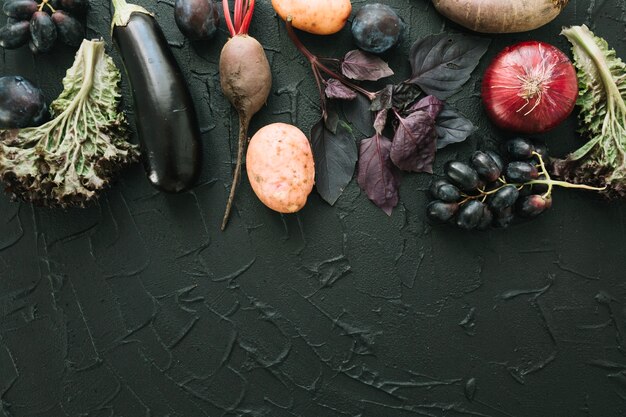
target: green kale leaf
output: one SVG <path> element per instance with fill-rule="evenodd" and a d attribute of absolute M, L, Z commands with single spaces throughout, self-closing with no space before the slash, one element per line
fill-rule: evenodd
<path fill-rule="evenodd" d="M 573 52 L 577 69 L 580 92 L 577 103 L 580 108 L 579 116 L 581 125 L 581 133 L 589 140 L 586 144 L 562 160 L 558 160 L 553 163 L 554 174 L 572 182 L 583 183 L 606 188 L 604 192 L 608 198 L 626 198 L 626 65 L 608 45 L 605 40 L 594 35 L 585 25 L 565 28 L 562 33 L 573 44 Z"/>
<path fill-rule="evenodd" d="M 31 202 L 37 205 L 55 207 L 82 207 L 97 196 L 98 192 L 108 185 L 117 173 L 127 165 L 138 160 L 139 154 L 137 146 L 129 143 L 126 117 L 120 109 L 120 91 L 119 84 L 121 76 L 113 61 L 105 52 L 105 43 L 100 40 L 84 40 L 76 55 L 73 66 L 69 68 L 63 81 L 64 91 L 50 106 L 53 119 L 47 123 L 37 127 L 11 130 L 0 130 L 0 177 L 6 184 L 6 190 L 13 198 Z"/>

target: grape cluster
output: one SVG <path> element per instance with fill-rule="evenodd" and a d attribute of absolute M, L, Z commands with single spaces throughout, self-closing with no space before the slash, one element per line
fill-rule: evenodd
<path fill-rule="evenodd" d="M 75 16 L 84 13 L 88 7 L 88 0 L 6 0 L 3 5 L 3 12 L 8 16 L 6 25 L 0 29 L 0 46 L 6 49 L 15 49 L 28 43 L 31 51 L 36 54 L 50 51 L 58 39 L 69 46 L 78 47 L 84 38 L 84 28 L 82 24 Z"/>
<path fill-rule="evenodd" d="M 551 180 L 544 161 L 549 157 L 546 146 L 524 138 L 515 138 L 506 142 L 505 148 L 508 161 L 506 165 L 500 154 L 490 151 L 478 151 L 473 154 L 469 163 L 458 161 L 450 161 L 444 166 L 445 179 L 434 180 L 429 191 L 435 199 L 427 206 L 427 215 L 430 220 L 437 222 L 450 222 L 464 230 L 484 230 L 493 227 L 507 228 L 517 216 L 524 218 L 534 218 L 548 210 L 552 205 L 552 186 L 561 186 L 573 188 L 584 188 L 576 185 Z"/>

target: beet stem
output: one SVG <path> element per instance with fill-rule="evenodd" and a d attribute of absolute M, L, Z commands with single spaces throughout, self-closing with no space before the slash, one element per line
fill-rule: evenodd
<path fill-rule="evenodd" d="M 223 6 L 224 16 L 227 26 L 232 37 L 236 36 L 236 32 L 230 15 L 228 0 L 223 0 Z"/>
<path fill-rule="evenodd" d="M 235 8 L 234 15 L 234 23 L 235 29 L 239 34 L 239 30 L 241 26 L 243 11 L 243 4 L 242 0 L 236 0 L 234 8 Z M 226 1 L 228 0 L 223 0 Z"/>
<path fill-rule="evenodd" d="M 242 26 L 239 32 L 241 34 L 247 34 L 251 23 L 254 10 L 255 6 L 255 0 L 249 0 L 249 7 L 248 12 L 247 12 L 243 21 Z"/>
<path fill-rule="evenodd" d="M 247 117 L 240 114 L 239 117 L 240 130 L 239 128 L 238 150 L 235 170 L 233 176 L 233 180 L 222 223 L 221 230 L 224 231 L 228 223 L 233 204 L 235 197 L 237 187 L 240 181 L 241 173 L 242 169 L 244 152 L 248 141 L 247 134 L 249 125 L 249 121 Z"/>

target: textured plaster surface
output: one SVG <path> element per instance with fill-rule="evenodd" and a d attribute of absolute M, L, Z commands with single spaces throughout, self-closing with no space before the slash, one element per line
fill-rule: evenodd
<path fill-rule="evenodd" d="M 159 20 L 190 85 L 203 129 L 204 165 L 201 181 L 193 191 L 172 197 L 151 189 L 140 166 L 133 167 L 91 209 L 66 211 L 48 210 L 11 202 L 0 194 L 0 417 L 115 417 L 287 416 L 310 417 L 625 417 L 626 409 L 626 205 L 608 203 L 588 193 L 558 190 L 552 211 L 538 220 L 500 231 L 472 234 L 424 223 L 428 175 L 405 175 L 401 190 L 401 203 L 390 218 L 372 205 L 353 180 L 334 208 L 327 205 L 314 192 L 303 212 L 285 217 L 265 209 L 243 179 L 232 220 L 225 234 L 219 230 L 235 153 L 237 118 L 219 90 L 218 57 L 227 35 L 223 25 L 218 38 L 206 43 L 187 42 L 175 27 L 172 5 L 164 1 L 141 1 Z M 471 82 L 452 100 L 481 130 L 463 145 L 451 146 L 438 154 L 436 173 L 447 160 L 466 157 L 477 148 L 495 147 L 504 136 L 486 121 L 479 99 L 480 76 L 490 59 L 504 46 L 526 39 L 541 39 L 568 51 L 567 41 L 558 35 L 562 25 L 587 23 L 626 59 L 626 3 L 622 0 L 572 0 L 557 21 L 535 32 L 496 37 Z M 270 122 L 292 122 L 307 132 L 319 116 L 318 97 L 308 64 L 294 48 L 267 0 L 260 0 L 251 32 L 265 45 L 275 79 L 268 104 L 253 121 L 251 132 Z M 33 58 L 27 50 L 0 52 L 0 74 L 23 74 L 42 87 L 50 101 L 62 90 L 60 82 L 73 57 L 72 51 L 61 47 L 54 53 Z M 405 41 L 388 58 L 399 82 L 409 75 L 407 55 L 411 42 L 429 33 L 463 30 L 440 17 L 427 0 L 386 0 L 409 24 Z M 327 39 L 303 35 L 303 41 L 317 52 L 338 57 L 353 47 L 348 28 Z M 89 37 L 102 37 L 109 43 L 110 6 L 105 0 L 93 0 L 87 23 Z M 556 156 L 579 146 L 574 117 L 545 137 Z M 128 86 L 124 82 L 125 106 L 132 120 Z M 356 126 L 356 141 L 361 139 L 364 126 Z M 367 2 L 353 1 L 355 9 Z"/>

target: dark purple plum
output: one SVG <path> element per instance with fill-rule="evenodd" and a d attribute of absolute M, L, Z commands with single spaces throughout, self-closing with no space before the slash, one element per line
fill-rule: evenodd
<path fill-rule="evenodd" d="M 84 27 L 80 22 L 65 11 L 57 10 L 50 16 L 56 27 L 58 39 L 62 42 L 70 46 L 77 47 L 80 45 L 84 37 Z"/>
<path fill-rule="evenodd" d="M 176 0 L 175 5 L 175 21 L 180 31 L 190 40 L 204 40 L 209 39 L 214 36 L 219 25 L 219 20 L 218 7 L 214 0 Z"/>
<path fill-rule="evenodd" d="M 57 32 L 55 24 L 47 13 L 42 11 L 34 13 L 31 19 L 30 24 L 31 39 L 32 43 L 38 52 L 47 52 L 53 47 L 57 38 Z"/>
<path fill-rule="evenodd" d="M 393 9 L 386 5 L 378 3 L 367 4 L 360 8 L 355 17 L 352 24 L 352 33 L 354 41 L 359 48 L 365 51 L 378 54 L 385 52 L 397 45 L 401 40 L 406 25 Z"/>
<path fill-rule="evenodd" d="M 0 128 L 5 129 L 21 128 L 42 125 L 49 117 L 46 103 L 42 92 L 30 82 L 21 76 L 6 76 L 0 78 Z"/>
<path fill-rule="evenodd" d="M 0 46 L 6 49 L 15 49 L 27 43 L 30 37 L 30 22 L 25 20 L 13 23 L 9 23 L 0 29 Z"/>

